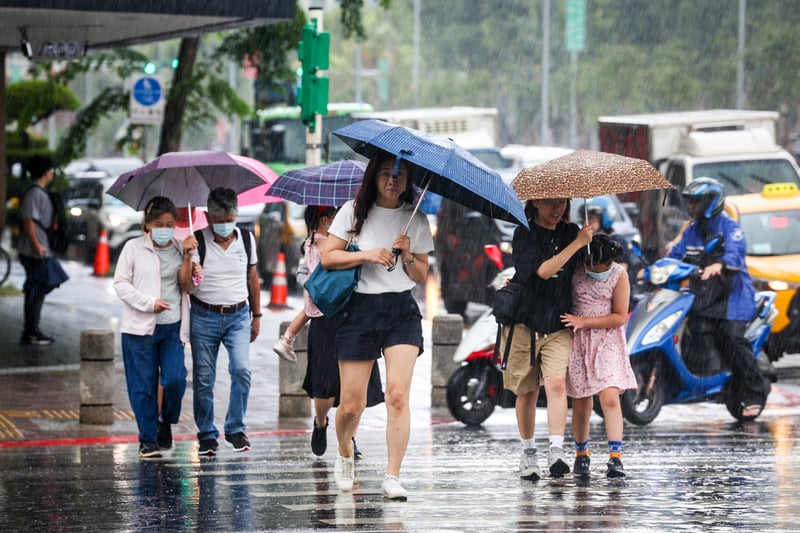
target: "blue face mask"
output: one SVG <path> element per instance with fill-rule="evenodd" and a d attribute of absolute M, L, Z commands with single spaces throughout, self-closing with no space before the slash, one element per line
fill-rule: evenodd
<path fill-rule="evenodd" d="M 152 239 L 156 244 L 160 246 L 164 246 L 167 244 L 173 239 L 175 230 L 174 228 L 152 228 L 151 231 Z"/>
<path fill-rule="evenodd" d="M 234 230 L 236 226 L 236 222 L 226 222 L 222 223 L 216 223 L 212 224 L 213 231 L 217 234 L 224 238 L 228 237 Z"/>
<path fill-rule="evenodd" d="M 601 281 L 605 281 L 608 277 L 613 269 L 611 268 L 603 272 L 595 272 L 584 266 L 585 273 L 590 277 L 596 280 Z"/>

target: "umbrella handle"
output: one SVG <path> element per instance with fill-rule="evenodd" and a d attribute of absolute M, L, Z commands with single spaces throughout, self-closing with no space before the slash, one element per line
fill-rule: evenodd
<path fill-rule="evenodd" d="M 194 233 L 192 220 L 191 205 L 187 200 L 187 205 L 189 225 L 190 232 L 193 236 Z M 202 274 L 197 276 L 192 276 L 193 285 L 198 286 L 203 278 Z"/>
<path fill-rule="evenodd" d="M 407 235 L 408 230 L 413 219 L 413 218 L 419 210 L 420 206 L 425 194 L 428 190 L 430 184 L 430 180 L 429 180 L 419 197 L 414 208 L 410 217 L 401 235 Z M 395 255 L 395 263 L 390 267 L 388 269 L 389 272 L 393 271 L 396 268 L 399 256 L 402 252 L 400 249 L 394 248 L 390 251 Z"/>

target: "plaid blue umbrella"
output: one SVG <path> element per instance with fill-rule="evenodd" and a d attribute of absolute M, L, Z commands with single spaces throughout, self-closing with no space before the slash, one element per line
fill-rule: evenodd
<path fill-rule="evenodd" d="M 379 120 L 371 119 L 356 122 L 332 132 L 355 151 L 369 159 L 381 149 L 411 164 L 411 176 L 414 183 L 423 189 L 433 192 L 493 218 L 505 220 L 528 227 L 522 203 L 513 189 L 503 181 L 499 174 L 449 139 L 402 126 L 390 124 Z"/>
<path fill-rule="evenodd" d="M 349 160 L 344 160 L 313 167 L 290 170 L 281 175 L 267 191 L 268 195 L 280 197 L 300 205 L 340 206 L 354 197 L 360 189 L 367 163 Z"/>

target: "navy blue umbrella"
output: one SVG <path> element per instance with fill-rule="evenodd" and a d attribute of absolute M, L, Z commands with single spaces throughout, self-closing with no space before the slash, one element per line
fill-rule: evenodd
<path fill-rule="evenodd" d="M 378 120 L 372 119 L 354 123 L 332 132 L 356 152 L 370 159 L 381 149 L 411 164 L 411 177 L 415 184 L 493 218 L 505 220 L 528 227 L 522 203 L 513 189 L 503 181 L 499 174 L 450 139 Z"/>
<path fill-rule="evenodd" d="M 277 196 L 301 205 L 333 206 L 338 207 L 355 197 L 362 183 L 366 164 L 360 161 L 344 160 L 317 166 L 290 170 L 281 175 L 268 190 L 266 194 L 273 196 Z"/>

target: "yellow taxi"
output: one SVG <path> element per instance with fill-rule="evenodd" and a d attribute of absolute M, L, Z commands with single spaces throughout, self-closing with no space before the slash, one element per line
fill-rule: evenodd
<path fill-rule="evenodd" d="M 727 196 L 725 208 L 728 214 L 741 225 L 745 233 L 747 248 L 746 263 L 756 290 L 774 290 L 777 294 L 776 305 L 780 313 L 773 323 L 772 332 L 767 342 L 766 351 L 771 361 L 775 361 L 785 353 L 800 353 L 800 294 L 797 290 L 800 285 L 800 207 L 800 191 L 795 183 L 777 183 L 765 185 L 761 193 Z"/>

